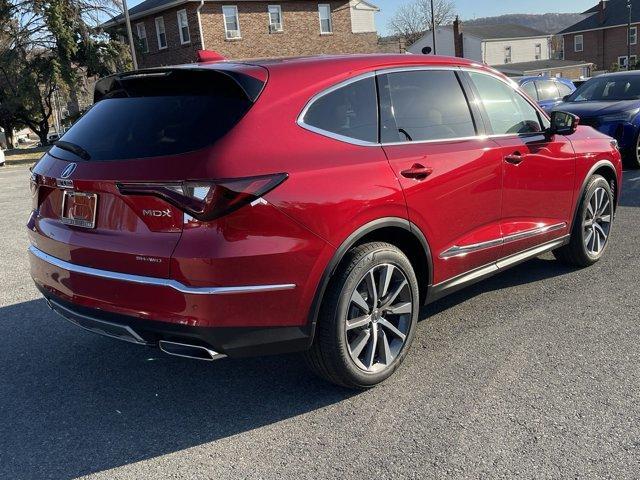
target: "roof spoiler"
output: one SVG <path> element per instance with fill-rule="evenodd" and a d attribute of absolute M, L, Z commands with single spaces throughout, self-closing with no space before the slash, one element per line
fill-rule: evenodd
<path fill-rule="evenodd" d="M 255 102 L 266 84 L 266 79 L 261 79 L 238 71 L 224 69 L 196 67 L 192 65 L 185 66 L 167 67 L 133 71 L 112 75 L 101 79 L 96 82 L 94 90 L 94 103 L 106 98 L 132 97 L 173 93 L 179 92 L 182 88 L 186 93 L 198 91 L 205 92 L 219 87 L 211 80 L 215 78 L 233 88 L 237 88 L 250 102 Z"/>
<path fill-rule="evenodd" d="M 196 63 L 213 62 L 223 61 L 227 59 L 217 52 L 210 50 L 198 50 Z"/>

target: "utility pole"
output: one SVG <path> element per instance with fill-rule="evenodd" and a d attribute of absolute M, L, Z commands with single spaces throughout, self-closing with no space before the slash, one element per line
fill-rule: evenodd
<path fill-rule="evenodd" d="M 132 59 L 134 70 L 138 70 L 138 67 L 135 49 L 132 32 L 130 20 L 129 12 L 127 4 L 127 0 L 123 0 L 123 4 L 124 14 L 129 43 L 130 46 Z"/>
<path fill-rule="evenodd" d="M 433 54 L 436 55 L 437 54 L 436 45 L 436 33 L 435 28 L 436 28 L 435 24 L 434 7 L 434 0 L 431 0 L 430 6 L 431 10 L 431 24 L 432 30 L 433 50 Z"/>
<path fill-rule="evenodd" d="M 631 29 L 632 11 L 632 5 L 631 0 L 627 0 L 628 17 L 627 40 L 627 72 L 631 69 L 630 61 L 631 55 L 630 49 L 631 51 L 630 33 Z"/>

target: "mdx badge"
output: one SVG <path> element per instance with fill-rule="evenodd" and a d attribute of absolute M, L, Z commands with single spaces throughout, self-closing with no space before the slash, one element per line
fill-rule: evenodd
<path fill-rule="evenodd" d="M 155 217 L 172 217 L 172 213 L 170 209 L 163 210 L 159 210 L 143 209 L 142 214 L 144 215 L 142 216 Z"/>

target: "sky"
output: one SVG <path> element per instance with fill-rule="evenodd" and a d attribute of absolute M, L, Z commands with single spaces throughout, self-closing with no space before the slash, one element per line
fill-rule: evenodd
<path fill-rule="evenodd" d="M 453 0 L 456 7 L 456 12 L 463 20 L 480 17 L 493 16 L 510 13 L 573 13 L 585 11 L 598 3 L 598 0 L 526 0 L 522 1 L 514 0 Z M 370 0 L 382 10 L 377 16 L 376 20 L 378 31 L 382 34 L 388 34 L 386 26 L 389 19 L 400 4 L 407 3 L 413 0 Z"/>

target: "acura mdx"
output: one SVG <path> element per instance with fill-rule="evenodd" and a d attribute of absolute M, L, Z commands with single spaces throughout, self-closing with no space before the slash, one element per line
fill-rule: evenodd
<path fill-rule="evenodd" d="M 583 268 L 599 260 L 607 248 L 621 185 L 621 159 L 615 140 L 589 127 L 579 126 L 576 115 L 555 111 L 550 118 L 510 80 L 490 68 L 460 58 L 398 55 L 363 55 L 234 62 L 220 61 L 110 75 L 96 83 L 94 104 L 31 170 L 32 212 L 28 221 L 31 276 L 53 310 L 82 328 L 137 344 L 157 347 L 170 354 L 206 360 L 302 351 L 311 369 L 333 383 L 364 389 L 382 382 L 398 368 L 412 343 L 421 306 L 549 250 L 560 260 Z"/>

